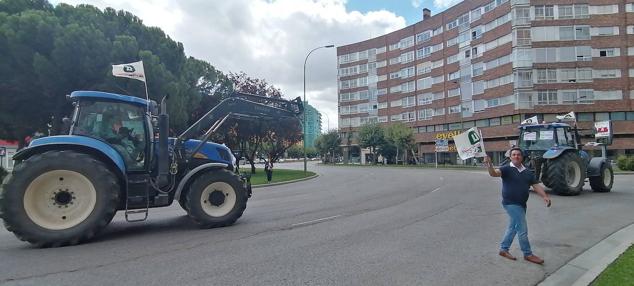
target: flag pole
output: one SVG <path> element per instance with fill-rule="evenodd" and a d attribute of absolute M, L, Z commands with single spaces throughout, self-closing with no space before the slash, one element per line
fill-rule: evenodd
<path fill-rule="evenodd" d="M 145 79 L 144 82 L 146 97 L 147 103 L 147 107 L 146 111 L 149 116 L 150 114 L 150 103 L 148 91 L 147 87 L 147 83 L 146 80 L 148 79 Z"/>

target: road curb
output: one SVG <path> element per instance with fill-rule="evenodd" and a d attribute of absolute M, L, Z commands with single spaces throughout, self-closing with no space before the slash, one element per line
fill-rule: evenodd
<path fill-rule="evenodd" d="M 308 180 L 313 179 L 319 176 L 319 174 L 315 174 L 315 175 L 308 177 L 294 180 L 281 182 L 276 183 L 266 184 L 256 185 L 252 186 L 252 189 L 261 188 L 265 187 L 282 185 L 294 183 Z"/>
<path fill-rule="evenodd" d="M 582 253 L 573 259 L 542 281 L 538 286 L 564 285 L 581 286 L 589 285 L 605 270 L 607 266 L 615 260 L 634 243 L 634 224 L 631 224 L 617 231 Z"/>

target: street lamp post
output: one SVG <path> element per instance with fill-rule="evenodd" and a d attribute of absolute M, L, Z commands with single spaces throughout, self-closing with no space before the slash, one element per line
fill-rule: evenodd
<path fill-rule="evenodd" d="M 322 46 L 312 49 L 307 55 L 304 62 L 303 71 L 303 97 L 304 105 L 307 105 L 306 96 L 306 64 L 309 56 L 315 51 L 322 48 L 331 48 L 335 46 L 333 45 L 325 45 L 327 46 Z M 307 166 L 306 143 L 306 109 L 304 109 L 303 118 L 303 142 L 304 164 L 304 171 L 306 174 L 307 170 Z"/>

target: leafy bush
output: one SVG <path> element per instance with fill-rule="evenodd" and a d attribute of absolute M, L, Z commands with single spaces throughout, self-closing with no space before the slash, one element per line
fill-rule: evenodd
<path fill-rule="evenodd" d="M 626 168 L 624 170 L 630 171 L 634 171 L 634 157 L 628 157 L 627 162 Z"/>
<path fill-rule="evenodd" d="M 617 165 L 620 170 L 625 170 L 627 169 L 628 161 L 629 158 L 626 156 L 622 155 L 617 158 Z"/>

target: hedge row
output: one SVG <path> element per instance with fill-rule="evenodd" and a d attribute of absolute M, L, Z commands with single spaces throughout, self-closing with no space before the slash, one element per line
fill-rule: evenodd
<path fill-rule="evenodd" d="M 627 171 L 634 171 L 634 157 L 626 156 L 619 156 L 617 159 L 617 165 L 619 169 Z"/>

